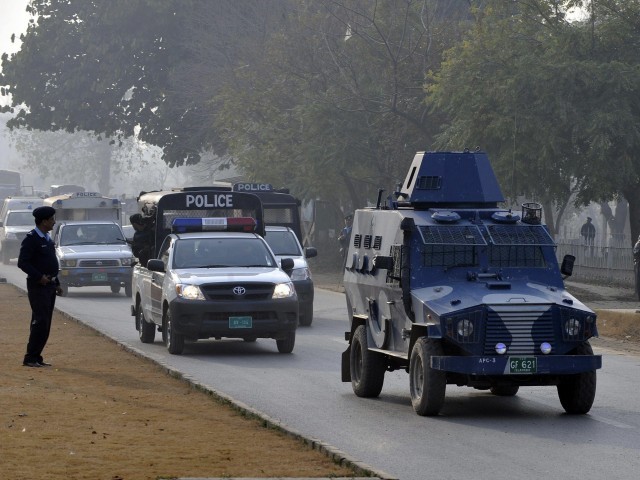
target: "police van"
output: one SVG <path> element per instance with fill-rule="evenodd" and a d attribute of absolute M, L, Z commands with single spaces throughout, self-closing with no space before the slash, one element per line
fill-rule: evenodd
<path fill-rule="evenodd" d="M 153 254 L 146 266 L 136 265 L 134 269 L 131 312 L 142 343 L 153 343 L 156 331 L 162 332 L 162 339 L 170 354 L 182 354 L 187 340 L 231 338 L 252 342 L 259 338 L 275 339 L 278 352 L 289 353 L 293 351 L 298 321 L 298 300 L 294 285 L 285 271 L 293 268 L 294 262 L 289 258 L 278 260 L 264 239 L 264 225 L 261 202 L 255 195 L 220 190 L 170 191 L 145 193 L 138 197 L 139 210 L 152 225 L 154 233 L 151 248 Z"/>
<path fill-rule="evenodd" d="M 86 221 L 99 220 L 116 222 L 120 227 L 123 223 L 122 218 L 122 204 L 118 198 L 106 197 L 98 192 L 86 192 L 82 191 L 49 197 L 43 200 L 43 205 L 53 207 L 56 211 L 56 221 L 61 221 L 65 220 L 74 221 Z"/>
<path fill-rule="evenodd" d="M 349 328 L 345 335 L 349 345 L 342 357 L 342 381 L 350 382 L 357 397 L 377 397 L 381 392 L 386 371 L 405 370 L 409 375 L 409 391 L 413 407 L 419 415 L 437 415 L 443 407 L 447 385 L 470 386 L 500 396 L 515 396 L 521 386 L 555 386 L 563 409 L 570 414 L 586 414 L 592 407 L 596 389 L 596 370 L 601 368 L 602 357 L 594 354 L 588 339 L 597 335 L 596 314 L 567 291 L 562 280 L 572 272 L 573 258 L 567 255 L 559 266 L 554 242 L 542 221 L 542 207 L 534 202 L 524 203 L 520 214 L 497 206 L 504 199 L 485 152 L 418 152 L 404 181 L 385 204 L 379 195 L 377 207 L 356 210 L 344 273 Z"/>

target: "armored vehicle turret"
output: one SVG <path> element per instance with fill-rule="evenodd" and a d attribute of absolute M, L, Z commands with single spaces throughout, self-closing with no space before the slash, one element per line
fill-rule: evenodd
<path fill-rule="evenodd" d="M 415 411 L 420 415 L 437 415 L 444 405 L 446 385 L 468 386 L 502 396 L 516 396 L 520 386 L 556 385 L 560 401 L 567 413 L 583 414 L 589 411 L 595 398 L 596 370 L 601 368 L 601 357 L 594 355 L 588 340 L 597 335 L 596 314 L 565 290 L 563 278 L 571 274 L 573 257 L 565 257 L 560 267 L 556 258 L 554 242 L 542 220 L 542 207 L 536 203 L 524 203 L 520 213 L 498 207 L 504 200 L 486 153 L 466 152 L 418 152 L 404 181 L 384 205 L 379 198 L 377 207 L 356 210 L 344 271 L 344 282 L 350 327 L 345 336 L 350 345 L 342 356 L 342 380 L 350 383 L 359 397 L 376 397 L 381 393 L 386 372 L 401 369 L 409 372 L 410 396 Z"/>

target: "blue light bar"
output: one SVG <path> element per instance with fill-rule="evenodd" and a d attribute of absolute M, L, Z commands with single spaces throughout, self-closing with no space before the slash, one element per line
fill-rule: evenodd
<path fill-rule="evenodd" d="M 177 233 L 195 232 L 216 231 L 237 231 L 254 232 L 256 227 L 256 221 L 250 217 L 210 217 L 206 218 L 177 218 L 172 221 L 172 232 Z"/>

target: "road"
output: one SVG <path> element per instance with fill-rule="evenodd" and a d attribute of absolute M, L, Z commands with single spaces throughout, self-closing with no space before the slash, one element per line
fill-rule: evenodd
<path fill-rule="evenodd" d="M 168 355 L 157 334 L 156 343 L 147 345 L 139 342 L 129 310 L 130 299 L 96 288 L 72 289 L 69 297 L 58 298 L 57 307 L 118 341 L 214 390 L 256 409 L 306 437 L 320 440 L 337 448 L 377 470 L 399 479 L 487 479 L 491 480 L 557 478 L 576 480 L 610 478 L 636 480 L 640 469 L 640 396 L 635 394 L 635 383 L 640 377 L 640 357 L 624 355 L 612 350 L 596 349 L 604 356 L 603 369 L 598 372 L 598 389 L 594 406 L 589 415 L 571 416 L 564 414 L 554 387 L 523 387 L 516 397 L 504 398 L 468 388 L 448 386 L 444 408 L 438 417 L 418 417 L 412 409 L 408 389 L 408 375 L 404 372 L 387 373 L 381 397 L 374 399 L 360 399 L 354 395 L 349 384 L 340 382 L 340 356 L 346 347 L 344 332 L 346 328 L 344 294 L 317 289 L 314 325 L 299 330 L 293 355 L 278 354 L 274 340 L 258 340 L 255 344 L 236 341 L 204 341 L 187 345 L 183 356 Z M 24 274 L 13 265 L 0 265 L 0 276 L 17 285 L 24 287 Z"/>

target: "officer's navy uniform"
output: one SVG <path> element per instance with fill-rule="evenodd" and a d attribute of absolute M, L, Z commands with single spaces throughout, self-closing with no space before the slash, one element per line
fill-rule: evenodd
<path fill-rule="evenodd" d="M 23 363 L 44 363 L 42 352 L 48 340 L 56 296 L 56 289 L 60 283 L 57 277 L 59 266 L 55 252 L 55 244 L 47 233 L 43 233 L 36 227 L 27 234 L 21 245 L 17 266 L 27 274 L 27 287 L 28 297 L 32 311 L 29 340 Z M 43 275 L 51 276 L 51 281 L 47 284 L 42 286 L 39 282 Z"/>

